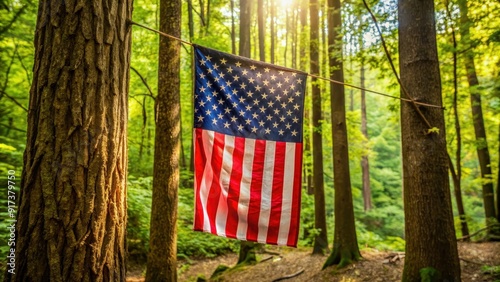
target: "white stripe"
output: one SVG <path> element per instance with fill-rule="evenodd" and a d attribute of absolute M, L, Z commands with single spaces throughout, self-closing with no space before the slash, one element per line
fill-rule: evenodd
<path fill-rule="evenodd" d="M 241 240 L 246 240 L 247 227 L 248 227 L 247 219 L 249 206 L 250 194 L 250 189 L 252 177 L 253 161 L 254 157 L 255 143 L 255 139 L 246 138 L 245 141 L 245 149 L 243 158 L 242 171 L 243 169 L 240 190 L 240 194 L 238 206 L 238 219 L 239 217 L 237 232 L 237 238 Z"/>
<path fill-rule="evenodd" d="M 287 143 L 286 147 L 285 160 L 284 181 L 282 206 L 280 222 L 279 234 L 277 244 L 280 245 L 286 245 L 288 240 L 290 225 L 292 205 L 293 198 L 294 179 L 295 163 L 295 159 L 296 143 Z"/>
<path fill-rule="evenodd" d="M 261 243 L 266 243 L 271 209 L 272 193 L 273 189 L 273 177 L 275 165 L 275 159 L 276 141 L 266 141 L 266 149 L 264 163 L 262 183 L 261 198 L 261 203 L 259 219 L 258 230 L 258 234 L 257 241 Z"/>
<path fill-rule="evenodd" d="M 206 162 L 203 175 L 201 180 L 200 191 L 200 198 L 203 209 L 203 214 L 204 218 L 203 225 L 203 230 L 206 232 L 211 232 L 210 222 L 207 211 L 207 203 L 208 199 L 209 191 L 211 187 L 213 176 L 213 169 L 211 165 L 212 155 L 213 151 L 214 137 L 214 131 L 202 130 L 202 135 L 203 149 L 205 153 L 206 157 Z"/>
<path fill-rule="evenodd" d="M 233 136 L 225 135 L 225 144 L 223 154 L 222 164 L 220 177 L 220 181 L 221 193 L 219 199 L 218 207 L 216 215 L 216 222 L 217 234 L 221 236 L 226 236 L 225 232 L 227 220 L 228 212 L 228 207 L 227 202 L 230 179 L 233 163 L 233 156 L 235 137 Z"/>

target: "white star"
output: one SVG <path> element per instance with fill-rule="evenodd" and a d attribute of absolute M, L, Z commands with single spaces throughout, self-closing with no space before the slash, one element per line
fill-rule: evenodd
<path fill-rule="evenodd" d="M 226 107 L 225 110 L 224 108 L 225 113 L 230 113 L 231 110 L 230 109 Z"/>
<path fill-rule="evenodd" d="M 253 65 L 249 67 L 252 69 L 250 70 L 255 70 L 257 68 L 255 67 L 257 66 Z"/>
<path fill-rule="evenodd" d="M 296 136 L 298 132 L 294 130 L 290 133 L 292 133 L 292 136 Z"/>
<path fill-rule="evenodd" d="M 244 128 L 241 124 L 239 125 L 238 126 L 238 130 L 240 131 Z"/>
<path fill-rule="evenodd" d="M 247 84 L 244 83 L 240 84 L 240 88 L 243 89 L 247 88 L 246 87 L 246 85 Z"/>
<path fill-rule="evenodd" d="M 223 78 L 224 76 L 224 72 L 223 74 L 222 72 L 218 74 L 220 78 Z"/>
<path fill-rule="evenodd" d="M 274 93 L 275 91 L 276 90 L 272 87 L 270 90 L 270 93 Z"/>
<path fill-rule="evenodd" d="M 254 125 L 254 128 L 253 126 L 251 130 L 254 134 L 257 130 L 257 129 Z"/>
<path fill-rule="evenodd" d="M 216 125 L 217 124 L 217 120 L 215 119 L 213 119 L 212 122 L 212 124 Z"/>
<path fill-rule="evenodd" d="M 212 84 L 209 80 L 207 83 L 207 87 L 211 87 L 212 85 Z"/>
<path fill-rule="evenodd" d="M 219 82 L 220 78 L 216 76 L 213 78 L 216 82 Z"/>
<path fill-rule="evenodd" d="M 263 75 L 259 72 L 256 74 L 258 78 L 259 78 Z"/>
<path fill-rule="evenodd" d="M 233 69 L 230 67 L 228 68 L 227 69 L 228 73 L 232 73 Z"/>
<path fill-rule="evenodd" d="M 199 60 L 199 61 L 201 65 L 205 65 L 206 63 L 207 62 L 203 59 Z"/>
<path fill-rule="evenodd" d="M 294 110 L 299 110 L 300 108 L 301 107 L 297 104 L 294 105 Z"/>
<path fill-rule="evenodd" d="M 206 57 L 207 61 L 211 61 L 211 59 L 212 57 L 208 55 Z"/>
<path fill-rule="evenodd" d="M 218 103 L 222 105 L 224 102 L 224 100 L 222 98 L 218 100 Z"/>
<path fill-rule="evenodd" d="M 275 97 L 277 101 L 280 101 L 281 98 L 283 98 L 279 95 Z"/>
<path fill-rule="evenodd" d="M 234 116 L 231 117 L 231 122 L 236 122 L 237 120 L 238 119 Z"/>
<path fill-rule="evenodd" d="M 266 108 L 263 106 L 261 106 L 260 110 L 262 113 L 265 112 Z"/>
<path fill-rule="evenodd" d="M 237 90 L 235 89 L 233 89 L 232 92 L 233 95 L 236 95 L 237 94 Z"/>
<path fill-rule="evenodd" d="M 217 97 L 218 96 L 218 92 L 214 90 L 213 92 L 212 90 L 212 93 L 213 97 Z"/>
<path fill-rule="evenodd" d="M 258 85 L 254 88 L 258 91 L 260 91 L 262 87 Z"/>
<path fill-rule="evenodd" d="M 239 62 L 237 62 L 234 64 L 238 67 L 241 67 L 242 64 L 238 61 Z"/>
<path fill-rule="evenodd" d="M 206 99 L 209 103 L 210 102 L 212 98 L 211 96 L 207 96 Z"/>
<path fill-rule="evenodd" d="M 288 129 L 292 128 L 290 127 L 292 126 L 288 123 L 284 126 Z"/>
<path fill-rule="evenodd" d="M 268 96 L 265 92 L 262 96 L 263 99 L 267 99 Z"/>
<path fill-rule="evenodd" d="M 295 85 L 293 83 L 290 87 L 291 89 L 295 89 Z"/>
<path fill-rule="evenodd" d="M 201 101 L 198 102 L 200 107 L 204 107 L 205 103 L 205 102 L 201 100 Z"/>
<path fill-rule="evenodd" d="M 268 115 L 266 116 L 267 120 L 271 120 L 272 118 L 272 116 L 270 115 Z"/>
<path fill-rule="evenodd" d="M 269 72 L 271 70 L 269 68 L 265 68 L 264 70 L 265 72 Z"/>
<path fill-rule="evenodd" d="M 259 105 L 260 101 L 261 100 L 255 99 L 254 101 L 254 105 L 257 106 Z"/>
<path fill-rule="evenodd" d="M 221 113 L 220 113 L 216 116 L 220 119 L 224 118 L 223 117 L 223 114 Z"/>
<path fill-rule="evenodd" d="M 275 80 L 276 78 L 277 77 L 273 74 L 272 76 L 271 74 L 271 80 Z"/>
<path fill-rule="evenodd" d="M 220 60 L 221 64 L 225 64 L 227 61 L 227 60 L 223 58 Z"/>
<path fill-rule="evenodd" d="M 248 97 L 252 97 L 253 96 L 253 92 L 249 91 L 248 90 L 247 95 Z"/>
<path fill-rule="evenodd" d="M 211 69 L 207 69 L 207 70 L 211 75 L 213 72 L 213 70 Z"/>
<path fill-rule="evenodd" d="M 248 73 L 248 69 L 247 71 L 246 69 L 242 71 L 243 76 L 244 75 L 247 75 Z"/>
<path fill-rule="evenodd" d="M 300 93 L 300 91 L 296 91 L 295 94 L 296 96 L 300 96 L 301 91 Z"/>
<path fill-rule="evenodd" d="M 249 105 L 247 105 L 246 108 L 247 111 L 250 111 L 252 107 Z"/>
<path fill-rule="evenodd" d="M 252 116 L 255 120 L 256 119 L 258 118 L 258 114 L 257 113 L 253 113 Z"/>
<path fill-rule="evenodd" d="M 285 77 L 285 82 L 287 82 L 288 83 L 290 79 L 289 77 Z"/>
<path fill-rule="evenodd" d="M 207 89 L 206 88 L 202 86 L 202 87 L 199 88 L 200 93 L 201 92 L 203 92 Z"/>
<path fill-rule="evenodd" d="M 244 103 L 245 102 L 245 98 L 244 97 L 240 97 L 239 100 L 240 103 Z"/>
<path fill-rule="evenodd" d="M 217 110 L 217 106 L 214 104 L 213 106 L 212 104 L 212 109 L 215 110 Z"/>
<path fill-rule="evenodd" d="M 216 64 L 214 64 L 213 67 L 215 70 L 219 70 L 218 69 L 219 66 Z"/>
<path fill-rule="evenodd" d="M 236 81 L 240 78 L 239 77 L 238 75 L 234 76 L 233 75 L 234 81 Z"/>
<path fill-rule="evenodd" d="M 239 115 L 243 117 L 245 113 L 245 111 L 244 110 L 240 110 L 239 113 Z"/>
<path fill-rule="evenodd" d="M 204 118 L 205 117 L 200 115 L 196 118 L 198 118 L 198 122 L 202 122 Z"/>
<path fill-rule="evenodd" d="M 279 109 L 275 109 L 274 112 L 276 115 L 279 114 Z"/>
<path fill-rule="evenodd" d="M 269 81 L 268 80 L 264 80 L 263 83 L 266 87 L 269 83 Z"/>
<path fill-rule="evenodd" d="M 225 128 L 229 128 L 230 124 L 226 121 L 224 124 L 224 126 Z"/>
<path fill-rule="evenodd" d="M 289 103 L 292 103 L 294 99 L 293 97 L 289 97 L 288 100 Z"/>
<path fill-rule="evenodd" d="M 263 121 L 259 121 L 259 124 L 262 128 L 265 124 L 265 122 Z"/>
<path fill-rule="evenodd" d="M 254 78 L 249 78 L 249 80 L 248 78 L 249 82 L 253 84 L 255 80 Z"/>
<path fill-rule="evenodd" d="M 279 135 L 283 135 L 284 131 L 281 129 L 277 132 L 279 132 Z"/>
<path fill-rule="evenodd" d="M 284 102 L 281 104 L 282 108 L 286 108 L 287 104 L 288 103 Z"/>
<path fill-rule="evenodd" d="M 282 75 L 284 74 L 284 71 L 279 71 L 279 74 Z"/>
<path fill-rule="evenodd" d="M 209 109 L 206 110 L 206 115 L 211 115 L 211 110 Z"/>
<path fill-rule="evenodd" d="M 298 84 L 301 84 L 302 83 L 302 79 L 299 78 L 297 81 Z"/>
<path fill-rule="evenodd" d="M 291 116 L 292 115 L 292 111 L 290 110 L 287 111 L 287 116 Z"/>
<path fill-rule="evenodd" d="M 288 95 L 288 90 L 284 90 L 283 93 L 284 95 Z"/>
<path fill-rule="evenodd" d="M 245 120 L 246 124 L 251 124 L 251 120 L 250 119 L 246 119 L 248 120 Z"/>
<path fill-rule="evenodd" d="M 268 128 L 265 129 L 265 134 L 270 134 L 270 129 Z"/>
<path fill-rule="evenodd" d="M 277 128 L 278 127 L 278 123 L 276 122 L 273 123 L 273 128 Z"/>
<path fill-rule="evenodd" d="M 297 73 L 292 73 L 292 76 L 296 77 Z"/>
<path fill-rule="evenodd" d="M 274 103 L 273 101 L 269 101 L 268 104 L 269 107 L 271 107 L 275 104 Z"/>
<path fill-rule="evenodd" d="M 199 75 L 201 79 L 204 79 L 205 78 L 205 74 L 204 73 L 200 73 Z"/>
<path fill-rule="evenodd" d="M 298 118 L 296 117 L 293 118 L 293 123 L 298 123 Z"/>
<path fill-rule="evenodd" d="M 282 83 L 280 82 L 278 82 L 277 87 L 280 88 L 282 87 Z"/>
<path fill-rule="evenodd" d="M 285 121 L 285 117 L 283 116 L 280 117 L 280 122 L 284 122 Z"/>

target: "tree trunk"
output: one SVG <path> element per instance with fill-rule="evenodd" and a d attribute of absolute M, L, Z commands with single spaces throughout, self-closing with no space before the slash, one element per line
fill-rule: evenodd
<path fill-rule="evenodd" d="M 240 36 L 239 55 L 245 57 L 250 57 L 250 32 L 251 10 L 251 0 L 240 0 Z M 248 263 L 256 263 L 255 249 L 257 245 L 256 243 L 247 241 L 240 241 L 240 249 L 239 256 L 237 264 Z"/>
<path fill-rule="evenodd" d="M 366 151 L 362 157 L 361 165 L 362 169 L 362 191 L 364 203 L 364 212 L 368 211 L 372 209 L 371 194 L 370 180 L 369 165 L 369 159 Z M 361 96 L 361 129 L 362 133 L 368 143 L 369 138 L 367 128 L 366 98 L 365 87 L 365 65 L 364 58 L 362 58 L 360 64 L 360 76 Z M 360 52 L 363 52 L 361 45 L 360 46 Z M 353 99 L 351 97 L 351 104 Z M 365 147 L 366 150 L 366 144 Z"/>
<path fill-rule="evenodd" d="M 258 0 L 257 8 L 258 26 L 259 47 L 259 51 L 260 61 L 265 61 L 265 23 L 264 19 L 265 19 L 264 15 L 264 11 L 263 6 L 264 8 L 264 0 Z"/>
<path fill-rule="evenodd" d="M 490 156 L 487 141 L 481 102 L 481 95 L 478 91 L 479 82 L 476 74 L 473 50 L 467 47 L 464 54 L 464 58 L 467 75 L 467 79 L 469 84 L 472 115 L 476 140 L 477 144 L 476 144 L 481 173 L 482 183 L 483 200 L 486 220 L 487 225 L 497 221 L 496 218 L 494 198 L 494 192 L 492 176 Z M 461 16 L 460 20 L 461 24 L 460 27 L 461 39 L 464 43 L 463 46 L 468 46 L 470 42 L 470 33 L 469 29 L 470 23 L 468 16 L 467 0 L 459 0 L 458 2 Z"/>
<path fill-rule="evenodd" d="M 193 11 L 192 0 L 187 0 L 188 8 L 188 19 L 189 33 L 189 37 L 190 41 L 193 41 L 194 35 L 194 28 Z"/>
<path fill-rule="evenodd" d="M 315 228 L 320 230 L 319 234 L 315 236 L 313 248 L 313 254 L 323 254 L 328 248 L 328 244 L 326 224 L 326 217 L 324 193 L 323 149 L 322 144 L 321 120 L 322 120 L 321 92 L 317 78 L 312 77 L 312 121 L 313 131 L 312 135 L 313 157 L 313 176 L 314 196 L 315 218 Z M 310 0 L 310 70 L 312 74 L 319 75 L 319 21 L 318 0 Z"/>
<path fill-rule="evenodd" d="M 54 1 L 40 1 L 35 41 L 34 77 L 30 93 L 28 120 L 28 131 L 21 185 L 15 247 L 16 256 L 15 275 L 7 274 L 4 281 L 124 281 L 126 277 L 126 204 L 128 95 L 131 37 L 130 27 L 127 22 L 132 17 L 132 1 L 116 3 L 110 8 L 108 2 L 97 1 L 81 3 Z"/>
<path fill-rule="evenodd" d="M 454 88 L 453 99 L 453 107 L 457 145 L 455 153 L 456 165 L 456 172 L 450 157 L 450 169 L 454 186 L 454 192 L 461 225 L 461 229 L 462 237 L 465 237 L 469 235 L 469 231 L 462 199 L 461 184 L 461 177 L 462 173 L 461 164 L 461 133 L 460 120 L 458 110 L 458 96 L 457 55 L 457 44 L 454 25 L 452 26 L 451 31 L 453 46 L 453 84 Z M 446 1 L 446 9 L 449 20 L 452 21 L 452 17 L 449 8 L 449 3 Z M 469 237 L 463 240 L 469 241 Z"/>
<path fill-rule="evenodd" d="M 147 264 L 146 281 L 177 281 L 177 247 L 176 243 L 177 229 L 176 225 L 177 219 L 177 191 L 179 187 L 179 165 L 181 124 L 180 119 L 180 42 L 163 36 L 160 36 L 158 74 L 158 93 L 155 106 L 156 128 L 153 176 L 153 190 L 151 215 L 149 251 Z M 181 0 L 161 0 L 160 5 L 160 31 L 180 38 L 181 32 Z"/>
<path fill-rule="evenodd" d="M 236 54 L 236 43 L 235 26 L 234 7 L 234 0 L 230 0 L 231 18 L 231 40 L 232 54 Z"/>
<path fill-rule="evenodd" d="M 330 88 L 331 100 L 333 152 L 334 170 L 334 177 L 335 199 L 334 203 L 335 215 L 335 220 L 334 241 L 333 250 L 322 268 L 337 264 L 339 268 L 348 265 L 353 261 L 357 261 L 361 256 L 358 247 L 355 226 L 351 186 L 350 177 L 347 135 L 346 120 L 345 97 L 344 85 L 332 83 Z M 341 16 L 341 7 L 340 0 L 328 0 L 328 23 L 329 63 L 331 71 L 331 79 L 342 82 L 344 82 L 342 56 L 342 36 L 340 32 L 342 27 Z"/>
<path fill-rule="evenodd" d="M 271 37 L 271 41 L 270 60 L 271 64 L 274 64 L 275 62 L 275 18 L 276 14 L 275 9 L 276 11 L 275 4 L 275 0 L 269 0 L 270 2 L 270 19 Z"/>
<path fill-rule="evenodd" d="M 440 132 L 428 133 L 429 129 L 411 103 L 401 101 L 401 118 L 404 198 L 406 249 L 406 254 L 402 281 L 460 281 L 460 266 L 458 258 L 449 187 L 447 151 L 446 147 L 444 115 L 443 110 L 438 108 L 420 108 L 432 127 L 436 127 Z M 435 105 L 442 105 L 441 96 L 441 86 L 436 41 L 434 1 L 430 0 L 419 1 L 399 0 L 398 5 L 400 71 L 402 86 L 409 91 L 415 100 Z"/>
<path fill-rule="evenodd" d="M 250 58 L 250 38 L 251 16 L 251 0 L 240 0 L 240 20 L 239 51 L 239 55 L 241 56 Z"/>

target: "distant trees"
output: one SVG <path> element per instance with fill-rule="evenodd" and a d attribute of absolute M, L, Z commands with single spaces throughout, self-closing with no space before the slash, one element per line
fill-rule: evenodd
<path fill-rule="evenodd" d="M 154 160 L 152 205 L 150 231 L 150 248 L 147 263 L 146 281 L 177 281 L 177 275 L 177 203 L 179 183 L 179 166 L 181 125 L 180 120 L 180 82 L 179 78 L 180 64 L 180 42 L 166 37 L 162 36 L 160 42 L 158 60 L 158 94 L 155 100 L 155 115 L 156 127 Z M 181 0 L 161 0 L 160 5 L 160 30 L 177 37 L 181 36 Z"/>
<path fill-rule="evenodd" d="M 460 281 L 460 270 L 450 196 L 448 172 L 448 159 L 446 146 L 444 116 L 442 108 L 419 108 L 422 115 L 417 112 L 417 104 L 401 101 L 401 122 L 405 219 L 406 253 L 403 277 L 403 281 Z M 398 0 L 399 41 L 400 67 L 402 96 L 411 95 L 413 99 L 435 105 L 441 105 L 441 83 L 437 52 L 434 7 L 434 1 L 430 0 L 420 1 Z M 434 131 L 429 128 L 429 124 L 433 127 Z M 427 121 L 422 120 L 424 115 Z"/>
<path fill-rule="evenodd" d="M 40 1 L 36 33 L 33 81 L 30 93 L 27 139 L 20 193 L 19 211 L 17 221 L 16 264 L 15 275 L 5 277 L 5 281 L 124 281 L 126 277 L 126 245 L 125 241 L 126 211 L 128 93 L 131 43 L 130 26 L 126 23 L 132 17 L 132 2 L 115 3 L 115 9 L 103 9 L 108 4 L 100 1 L 78 3 L 55 1 Z"/>

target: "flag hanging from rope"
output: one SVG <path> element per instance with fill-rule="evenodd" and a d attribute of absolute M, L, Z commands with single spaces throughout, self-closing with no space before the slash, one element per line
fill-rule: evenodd
<path fill-rule="evenodd" d="M 256 242 L 296 247 L 299 229 L 304 95 L 307 74 L 293 70 L 232 55 L 193 44 L 194 52 L 195 78 L 194 111 L 195 182 L 195 207 L 194 230 L 212 233 L 221 236 Z"/>

